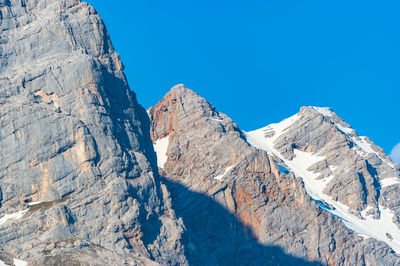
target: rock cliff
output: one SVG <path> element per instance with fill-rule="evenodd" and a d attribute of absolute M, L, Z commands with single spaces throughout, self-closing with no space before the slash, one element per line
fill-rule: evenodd
<path fill-rule="evenodd" d="M 281 122 L 250 132 L 244 132 L 232 120 L 194 92 L 182 85 L 174 86 L 158 104 L 147 111 L 142 108 L 128 85 L 119 56 L 115 51 L 102 20 L 91 6 L 78 0 L 0 0 L 0 264 L 59 265 L 378 265 L 395 265 L 400 263 L 400 205 L 399 201 L 400 169 L 383 152 L 366 137 L 361 137 L 329 108 L 303 107 L 298 114 Z"/>
<path fill-rule="evenodd" d="M 169 193 L 159 181 L 155 156 L 149 134 L 149 121 L 146 112 L 137 102 L 135 94 L 129 89 L 119 56 L 114 50 L 103 22 L 91 6 L 78 0 L 2 0 L 0 4 L 0 85 L 0 246 L 9 256 L 22 259 L 38 265 L 59 265 L 69 258 L 71 263 L 92 264 L 146 264 L 153 260 L 163 263 L 186 263 L 180 240 L 184 228 L 170 207 Z"/>
<path fill-rule="evenodd" d="M 396 226 L 388 237 L 384 231 L 368 234 L 371 227 L 361 221 L 371 222 L 373 226 L 387 226 L 387 216 L 382 221 L 380 213 L 387 213 L 396 222 L 390 213 L 397 210 L 396 191 L 399 176 L 398 167 L 388 160 L 382 151 L 364 138 L 360 138 L 348 125 L 331 111 L 326 116 L 314 108 L 304 107 L 299 114 L 283 123 L 273 125 L 254 132 L 242 132 L 230 118 L 219 112 L 203 98 L 181 85 L 177 85 L 158 104 L 148 110 L 151 121 L 151 135 L 159 160 L 158 164 L 172 194 L 172 206 L 186 225 L 189 242 L 188 258 L 195 264 L 211 261 L 216 264 L 234 264 L 239 261 L 244 264 L 261 265 L 283 261 L 291 254 L 292 264 L 310 261 L 331 265 L 346 264 L 395 264 L 400 262 L 399 258 L 392 248 L 396 248 L 398 238 L 392 232 L 400 232 Z M 320 182 L 316 188 L 323 188 L 322 184 L 327 184 L 322 194 L 316 194 L 307 178 Z M 284 253 L 274 253 L 270 247 L 280 247 Z M 342 215 L 346 214 L 355 220 L 344 220 Z M 291 163 L 300 160 L 299 164 Z"/>

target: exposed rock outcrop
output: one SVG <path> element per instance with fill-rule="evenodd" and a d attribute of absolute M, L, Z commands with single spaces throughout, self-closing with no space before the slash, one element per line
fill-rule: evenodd
<path fill-rule="evenodd" d="M 321 174 L 320 179 L 332 177 L 325 187 L 326 194 L 348 206 L 355 212 L 360 212 L 370 205 L 370 212 L 379 217 L 378 203 L 380 199 L 384 207 L 391 201 L 383 200 L 380 193 L 386 194 L 388 189 L 392 186 L 400 187 L 400 173 L 397 165 L 389 160 L 381 148 L 376 146 L 366 137 L 359 137 L 353 129 L 332 111 L 327 108 L 303 107 L 298 115 L 300 117 L 292 124 L 275 140 L 274 147 L 287 159 L 293 159 L 295 150 L 306 151 L 318 155 L 324 156 L 326 158 L 313 166 L 309 169 Z M 263 131 L 269 131 L 266 127 Z"/>
<path fill-rule="evenodd" d="M 135 94 L 129 88 L 119 56 L 115 51 L 102 20 L 91 6 L 78 0 L 0 0 L 0 261 L 10 265 L 20 258 L 34 265 L 332 265 L 352 264 L 391 265 L 399 264 L 400 237 L 399 166 L 391 162 L 381 149 L 364 137 L 360 137 L 345 122 L 329 109 L 305 107 L 293 117 L 253 132 L 244 132 L 227 116 L 219 112 L 203 98 L 181 85 L 176 86 L 155 106 L 146 111 L 138 104 Z"/>
<path fill-rule="evenodd" d="M 82 265 L 100 263 L 102 258 L 92 260 L 99 252 L 109 258 L 102 263 L 118 264 L 122 261 L 141 264 L 149 258 L 162 263 L 186 263 L 181 238 L 184 228 L 168 204 L 169 192 L 162 189 L 155 164 L 156 160 L 149 134 L 149 121 L 146 112 L 137 102 L 135 94 L 129 89 L 118 54 L 114 50 L 103 22 L 91 6 L 78 0 L 10 0 L 0 2 L 0 186 L 1 190 L 0 229 L 0 244 L 6 252 L 16 258 L 43 263 L 47 261 L 62 261 L 62 256 L 82 260 Z M 60 241 L 67 241 L 69 245 L 59 245 Z"/>
<path fill-rule="evenodd" d="M 168 146 L 164 149 L 156 149 L 159 156 L 168 156 L 160 171 L 167 180 L 172 196 L 172 204 L 178 215 L 182 216 L 187 229 L 187 234 L 189 241 L 188 260 L 194 264 L 201 264 L 206 260 L 221 264 L 258 264 L 279 263 L 280 259 L 297 258 L 331 265 L 346 264 L 395 264 L 400 262 L 399 258 L 389 246 L 372 238 L 365 239 L 346 227 L 342 220 L 320 207 L 320 203 L 311 197 L 301 178 L 297 177 L 285 163 L 274 153 L 250 146 L 248 138 L 229 117 L 216 111 L 214 107 L 198 95 L 181 84 L 173 88 L 158 104 L 148 110 L 151 121 L 151 136 L 155 145 L 161 140 L 168 139 Z M 321 116 L 314 110 L 306 108 L 300 112 L 301 119 L 292 124 L 290 133 L 279 135 L 274 145 L 288 160 L 295 157 L 294 150 L 299 149 L 305 152 L 316 152 L 317 148 L 336 150 L 344 156 L 356 156 L 357 151 L 345 150 L 346 138 L 330 134 L 332 123 L 325 125 Z M 376 204 L 378 200 L 374 180 L 381 178 L 368 172 L 369 167 L 366 161 L 357 158 L 347 161 L 332 156 L 332 161 L 328 160 L 313 166 L 312 171 L 320 172 L 319 179 L 331 174 L 330 166 L 336 166 L 339 175 L 341 168 L 349 167 L 368 176 L 369 180 L 362 183 L 367 191 L 365 195 L 359 193 L 365 190 L 357 186 L 335 190 L 335 185 L 325 191 L 330 194 L 338 193 L 338 200 L 350 199 L 349 195 L 355 197 L 353 209 L 370 204 Z M 281 247 L 285 253 L 275 254 L 268 248 L 272 246 Z M 336 145 L 324 145 L 324 139 L 337 139 Z M 262 136 L 272 137 L 274 133 L 264 129 Z M 320 132 L 313 132 L 312 127 L 321 127 Z M 350 177 L 342 176 L 342 182 Z"/>

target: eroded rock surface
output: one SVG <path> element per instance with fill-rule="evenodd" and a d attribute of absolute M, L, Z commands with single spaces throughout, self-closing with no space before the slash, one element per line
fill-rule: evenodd
<path fill-rule="evenodd" d="M 399 188 L 400 182 L 400 175 L 399 166 L 389 160 L 381 148 L 375 145 L 366 137 L 359 137 L 353 129 L 332 111 L 327 108 L 303 107 L 298 115 L 300 117 L 275 140 L 274 147 L 287 159 L 293 159 L 295 149 L 309 152 L 326 158 L 313 166 L 309 169 L 321 174 L 320 179 L 332 177 L 325 187 L 325 193 L 351 208 L 355 212 L 360 212 L 370 206 L 370 212 L 379 217 L 378 203 L 381 202 L 384 207 L 392 202 L 386 199 L 394 187 Z M 398 213 L 399 204 L 393 204 L 392 208 Z"/>
<path fill-rule="evenodd" d="M 360 137 L 341 119 L 328 109 L 305 107 L 284 127 L 270 126 L 254 132 L 242 132 L 230 118 L 219 112 L 203 98 L 181 85 L 176 86 L 155 106 L 147 112 L 137 103 L 135 94 L 129 89 L 118 54 L 114 50 L 104 24 L 93 8 L 78 0 L 0 0 L 0 260 L 11 265 L 17 257 L 35 265 L 318 265 L 322 264 L 337 265 L 394 265 L 400 263 L 397 252 L 399 216 L 399 167 L 391 162 L 381 149 L 365 138 Z M 363 235 L 352 221 L 339 216 L 337 206 L 345 206 L 346 216 L 373 224 L 378 221 L 376 234 Z M 388 217 L 389 231 L 378 222 Z M 315 183 L 324 185 L 316 188 L 309 185 Z"/>
<path fill-rule="evenodd" d="M 185 263 L 181 239 L 184 228 L 168 205 L 169 192 L 162 189 L 155 164 L 156 160 L 149 134 L 149 122 L 146 112 L 137 102 L 135 94 L 129 89 L 118 54 L 115 52 L 103 22 L 91 6 L 78 0 L 8 0 L 0 2 L 0 198 L 0 244 L 5 252 L 16 258 L 43 263 L 47 261 L 59 261 L 61 257 L 82 258 L 82 265 L 101 263 L 101 259 L 91 260 L 94 254 L 108 250 L 105 254 L 121 255 L 114 262 L 127 261 L 131 264 L 140 264 L 149 259 L 164 263 Z M 72 242 L 65 247 L 58 245 L 60 241 Z M 110 263 L 113 259 L 102 262 Z"/>
<path fill-rule="evenodd" d="M 168 157 L 160 170 L 166 180 L 172 196 L 172 205 L 178 215 L 182 217 L 187 230 L 188 242 L 188 260 L 194 264 L 201 264 L 206 261 L 217 264 L 250 264 L 255 265 L 278 264 L 286 259 L 295 265 L 312 261 L 332 265 L 344 264 L 349 265 L 369 263 L 379 265 L 387 265 L 399 263 L 399 258 L 389 246 L 372 238 L 364 238 L 346 227 L 342 220 L 320 207 L 321 203 L 310 197 L 302 180 L 291 171 L 276 154 L 250 145 L 246 136 L 230 118 L 219 112 L 203 98 L 181 84 L 171 89 L 159 103 L 148 110 L 151 121 L 151 136 L 154 143 L 167 139 L 168 146 L 163 149 L 156 149 L 158 156 Z M 330 138 L 338 140 L 334 146 L 324 145 L 324 140 L 329 138 L 330 125 L 325 125 L 316 112 L 306 108 L 301 112 L 310 112 L 302 121 L 298 120 L 288 134 L 279 136 L 274 145 L 288 158 L 295 157 L 294 150 L 299 149 L 305 152 L 314 152 L 322 147 L 342 153 L 346 145 L 346 138 L 334 135 Z M 328 194 L 338 193 L 337 199 L 347 202 L 354 202 L 351 206 L 354 210 L 361 210 L 365 205 L 377 206 L 378 199 L 374 181 L 380 178 L 373 174 L 366 161 L 356 157 L 358 151 L 349 149 L 352 160 L 343 162 L 343 158 L 332 157 L 331 159 L 313 166 L 313 170 L 321 173 L 316 177 L 320 179 L 330 175 L 334 160 L 343 165 L 333 170 L 341 174 L 341 168 L 350 167 L 351 171 L 365 174 L 365 191 L 357 186 L 350 187 L 343 192 L 338 188 L 335 193 L 335 185 L 326 190 Z M 271 137 L 275 134 L 266 130 L 261 136 Z M 322 132 L 314 132 L 310 129 L 320 126 Z M 374 168 L 380 164 L 375 157 L 375 163 L 369 162 Z M 279 246 L 283 252 L 273 253 Z M 381 154 L 383 160 L 388 159 Z M 348 178 L 343 176 L 342 182 Z"/>

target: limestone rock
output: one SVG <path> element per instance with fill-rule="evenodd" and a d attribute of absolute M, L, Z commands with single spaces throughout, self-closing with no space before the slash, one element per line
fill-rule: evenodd
<path fill-rule="evenodd" d="M 135 94 L 129 89 L 118 54 L 114 50 L 106 29 L 100 17 L 91 6 L 78 0 L 8 0 L 0 2 L 0 115 L 0 220 L 0 244 L 6 252 L 14 257 L 45 264 L 49 261 L 63 262 L 63 257 L 73 258 L 83 265 L 107 264 L 120 259 L 101 260 L 105 255 L 89 263 L 94 254 L 120 254 L 122 262 L 126 257 L 137 255 L 143 263 L 147 258 L 163 263 L 186 263 L 181 240 L 184 228 L 166 202 L 156 167 L 155 156 L 149 134 L 149 122 L 146 112 L 137 102 Z M 49 245 L 57 241 L 71 241 L 75 239 L 92 243 L 89 252 L 73 246 L 59 246 L 49 249 Z"/>
<path fill-rule="evenodd" d="M 137 102 L 135 93 L 129 89 L 119 56 L 115 51 L 102 20 L 93 8 L 80 0 L 0 0 L 0 159 L 0 260 L 11 265 L 18 257 L 33 265 L 332 265 L 395 265 L 400 263 L 397 247 L 400 240 L 399 166 L 391 162 L 382 150 L 365 137 L 360 137 L 339 117 L 327 108 L 304 107 L 292 118 L 253 132 L 243 132 L 232 120 L 195 93 L 182 85 L 177 85 L 155 106 L 146 111 Z M 367 223 L 377 225 L 371 234 Z"/>
<path fill-rule="evenodd" d="M 311 197 L 304 183 L 277 154 L 249 144 L 248 134 L 241 131 L 231 119 L 218 111 L 203 98 L 182 85 L 177 85 L 156 105 L 148 110 L 151 122 L 151 136 L 154 144 L 161 139 L 168 138 L 168 147 L 164 150 L 156 150 L 159 156 L 167 156 L 167 160 L 160 170 L 172 195 L 172 206 L 183 219 L 189 241 L 187 255 L 188 261 L 196 266 L 205 263 L 216 264 L 266 265 L 319 263 L 331 265 L 395 264 L 400 262 L 400 258 L 388 245 L 373 238 L 365 239 L 347 227 L 344 222 L 321 207 L 321 203 Z M 360 211 L 367 206 L 378 207 L 379 195 L 375 181 L 383 177 L 373 173 L 371 165 L 382 168 L 382 172 L 389 169 L 383 161 L 388 160 L 377 148 L 377 157 L 349 147 L 349 140 L 330 122 L 315 110 L 303 108 L 298 118 L 283 135 L 268 129 L 259 132 L 261 138 L 277 138 L 274 146 L 288 162 L 296 157 L 296 150 L 307 153 L 327 154 L 326 160 L 310 166 L 309 171 L 316 174 L 316 180 L 323 180 L 333 174 L 339 176 L 338 180 L 332 181 L 325 192 L 343 202 L 355 211 Z M 349 127 L 340 118 L 332 117 L 344 128 Z M 355 180 L 358 175 L 358 183 L 347 184 L 348 180 Z M 351 169 L 345 176 L 341 176 L 345 168 Z M 373 161 L 365 161 L 366 157 L 373 157 Z M 343 190 L 338 187 L 343 183 Z M 363 179 L 357 174 L 363 174 Z"/>

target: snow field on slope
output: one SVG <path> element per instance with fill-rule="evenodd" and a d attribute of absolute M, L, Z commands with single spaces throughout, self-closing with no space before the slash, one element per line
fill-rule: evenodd
<path fill-rule="evenodd" d="M 4 224 L 7 221 L 11 219 L 18 219 L 22 218 L 24 214 L 29 210 L 27 209 L 25 210 L 23 210 L 16 213 L 10 214 L 6 214 L 1 218 L 0 219 L 0 225 Z"/>
<path fill-rule="evenodd" d="M 221 181 L 226 174 L 235 166 L 233 165 L 231 166 L 230 166 L 226 168 L 224 173 L 220 175 L 214 177 L 214 179 L 216 179 L 220 181 Z"/>
<path fill-rule="evenodd" d="M 366 216 L 366 211 L 373 207 L 369 206 L 362 213 L 364 219 L 361 219 L 349 212 L 349 207 L 339 202 L 334 200 L 323 192 L 326 185 L 334 176 L 320 180 L 315 179 L 320 175 L 307 170 L 312 165 L 320 161 L 325 159 L 325 157 L 316 155 L 298 150 L 294 150 L 296 157 L 292 160 L 287 160 L 273 147 L 276 139 L 291 125 L 299 118 L 299 115 L 295 115 L 276 124 L 272 124 L 266 127 L 250 132 L 245 132 L 249 144 L 267 152 L 274 154 L 282 160 L 296 176 L 302 178 L 307 192 L 314 200 L 319 201 L 330 207 L 322 207 L 323 209 L 340 218 L 346 226 L 351 230 L 366 238 L 370 237 L 384 242 L 394 249 L 400 255 L 400 231 L 393 221 L 394 213 L 388 209 L 379 208 L 381 213 L 380 219 L 374 219 L 370 216 Z M 264 133 L 274 131 L 275 133 L 272 137 L 266 138 Z M 325 113 L 329 110 L 323 109 Z"/>
<path fill-rule="evenodd" d="M 15 266 L 27 266 L 28 264 L 28 263 L 22 260 L 17 259 L 13 259 L 13 262 Z M 0 266 L 9 266 L 9 265 L 4 263 L 4 262 L 0 260 Z"/>
<path fill-rule="evenodd" d="M 153 146 L 157 156 L 157 166 L 161 168 L 164 168 L 165 162 L 166 164 L 168 158 L 167 155 L 167 151 L 169 143 L 169 136 L 166 136 L 166 137 L 159 139 L 155 142 Z"/>

